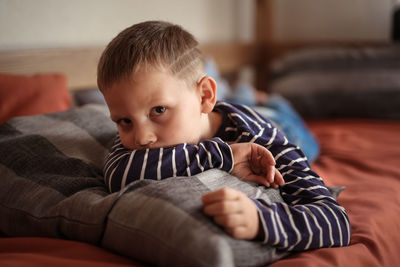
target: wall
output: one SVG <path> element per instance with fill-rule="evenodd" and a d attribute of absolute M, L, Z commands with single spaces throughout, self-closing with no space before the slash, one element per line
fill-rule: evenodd
<path fill-rule="evenodd" d="M 102 46 L 109 42 L 118 32 L 134 23 L 144 20 L 153 19 L 161 19 L 180 24 L 190 31 L 202 42 L 233 41 L 252 41 L 254 37 L 254 28 L 255 0 L 67 0 L 0 0 L 0 50 L 35 48 L 77 47 L 82 46 Z M 272 0 L 275 4 L 273 29 L 275 34 L 275 38 L 279 40 L 314 39 L 369 39 L 386 40 L 390 37 L 391 7 L 400 0 Z"/>
<path fill-rule="evenodd" d="M 390 39 L 392 8 L 395 4 L 400 2 L 399 0 L 294 0 L 275 0 L 275 9 L 274 18 L 275 24 L 273 29 L 275 38 L 279 40 L 302 40 L 306 39 L 311 40 L 361 40 L 365 39 L 386 40 Z"/>
<path fill-rule="evenodd" d="M 252 19 L 252 10 L 253 1 L 229 0 L 92 0 L 0 0 L 0 50 L 32 48 L 42 48 L 105 45 L 119 32 L 130 25 L 144 20 L 155 19 L 161 19 L 180 24 L 195 35 L 202 42 L 214 42 L 219 41 L 248 40 L 253 28 Z M 241 24 L 239 20 L 246 21 Z"/>

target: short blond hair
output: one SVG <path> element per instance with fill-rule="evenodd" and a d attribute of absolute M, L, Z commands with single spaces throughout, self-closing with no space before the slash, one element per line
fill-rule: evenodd
<path fill-rule="evenodd" d="M 194 36 L 182 28 L 181 26 L 161 21 L 146 21 L 127 28 L 117 35 L 108 45 L 102 54 L 98 64 L 97 77 L 98 86 L 102 92 L 118 81 L 132 77 L 139 69 L 151 67 L 160 68 L 165 67 L 170 70 L 173 75 L 190 83 L 195 83 L 205 72 L 203 57 L 200 51 L 197 47 L 198 43 Z"/>

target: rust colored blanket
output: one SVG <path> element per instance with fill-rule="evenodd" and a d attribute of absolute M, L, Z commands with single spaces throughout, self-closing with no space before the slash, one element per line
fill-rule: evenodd
<path fill-rule="evenodd" d="M 323 179 L 327 185 L 340 186 L 345 185 L 347 189 L 340 194 L 338 201 L 347 209 L 352 225 L 351 246 L 340 248 L 328 248 L 295 254 L 270 265 L 271 267 L 310 266 L 349 266 L 354 267 L 377 266 L 400 266 L 400 212 L 400 123 L 391 121 L 351 120 L 324 120 L 309 123 L 311 129 L 321 144 L 321 154 L 319 158 L 312 166 Z M 0 238 L 0 266 L 7 266 L 144 266 L 139 263 L 116 255 L 94 246 L 78 242 L 43 238 Z"/>
<path fill-rule="evenodd" d="M 322 150 L 321 155 L 313 166 L 317 173 L 322 176 L 328 185 L 345 185 L 346 189 L 338 199 L 348 212 L 352 226 L 352 235 L 350 247 L 321 249 L 295 255 L 272 264 L 271 267 L 301 266 L 349 266 L 354 267 L 377 266 L 400 266 L 400 205 L 400 123 L 396 122 L 341 120 L 343 121 L 324 121 L 314 122 L 309 125 L 320 142 Z"/>

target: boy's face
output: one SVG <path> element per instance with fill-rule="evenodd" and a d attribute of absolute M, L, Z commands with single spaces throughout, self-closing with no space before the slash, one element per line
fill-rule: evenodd
<path fill-rule="evenodd" d="M 136 72 L 133 78 L 125 80 L 115 83 L 112 87 L 107 89 L 104 96 L 110 111 L 111 119 L 117 124 L 120 137 L 123 145 L 129 149 L 140 149 L 172 146 L 183 143 L 197 144 L 203 135 L 204 119 L 205 114 L 201 112 L 201 94 L 198 88 L 190 88 L 185 81 L 177 78 L 164 69 L 158 70 L 153 68 L 146 70 L 140 70 Z"/>

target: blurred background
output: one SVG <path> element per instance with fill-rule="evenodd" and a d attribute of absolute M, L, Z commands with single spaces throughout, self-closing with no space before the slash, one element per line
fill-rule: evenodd
<path fill-rule="evenodd" d="M 12 0 L 0 0 L 0 71 L 18 74 L 29 74 L 55 72 L 64 73 L 68 78 L 68 87 L 74 90 L 96 92 L 96 70 L 98 58 L 104 47 L 122 30 L 136 23 L 148 20 L 164 20 L 181 25 L 199 40 L 201 49 L 206 56 L 206 72 L 218 81 L 218 99 L 263 106 L 272 99 L 267 94 L 276 94 L 287 98 L 299 113 L 305 117 L 344 116 L 400 118 L 400 82 L 398 78 L 400 69 L 400 47 L 398 42 L 392 42 L 400 39 L 400 0 L 167 0 Z M 81 92 L 73 94 L 79 97 Z"/>
<path fill-rule="evenodd" d="M 17 49 L 98 46 L 106 45 L 118 32 L 133 24 L 144 20 L 157 19 L 165 20 L 180 24 L 195 35 L 201 43 L 230 42 L 253 42 L 255 37 L 255 5 L 257 0 L 115 0 L 34 0 L 0 0 L 0 51 Z M 400 0 L 280 0 L 271 1 L 274 11 L 264 20 L 277 41 L 299 40 L 365 40 L 389 40 L 391 35 L 392 12 Z"/>

